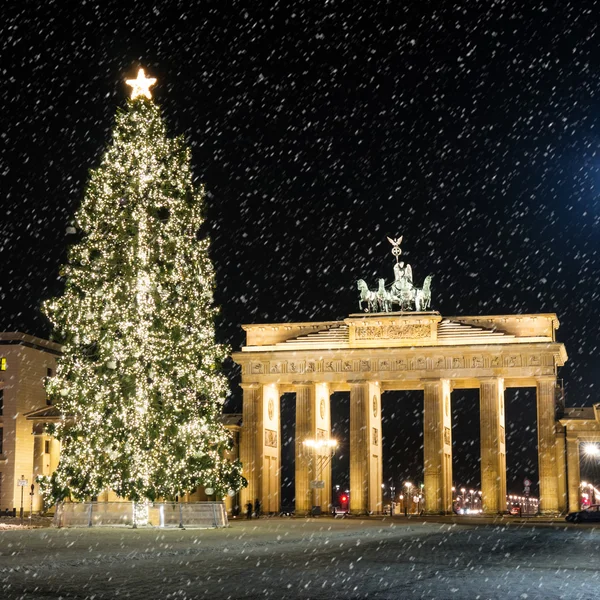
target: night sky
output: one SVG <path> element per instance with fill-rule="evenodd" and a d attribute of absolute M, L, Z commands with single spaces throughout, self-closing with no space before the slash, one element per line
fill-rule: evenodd
<path fill-rule="evenodd" d="M 89 169 L 96 166 L 109 140 L 117 108 L 124 105 L 129 89 L 123 82 L 142 66 L 158 80 L 153 97 L 162 106 L 171 135 L 183 134 L 191 145 L 195 177 L 207 186 L 207 216 L 217 277 L 216 301 L 222 308 L 217 337 L 237 350 L 243 342 L 241 323 L 342 319 L 357 308 L 356 280 L 363 277 L 374 288 L 378 277 L 393 278 L 388 236 L 404 235 L 403 250 L 419 286 L 426 274 L 434 274 L 432 307 L 446 316 L 556 311 L 561 323 L 558 335 L 571 357 L 559 376 L 565 379 L 568 406 L 599 402 L 600 156 L 600 50 L 596 2 L 383 2 L 222 2 L 169 2 L 63 1 L 38 3 L 7 0 L 0 25 L 0 159 L 2 215 L 0 229 L 0 329 L 49 336 L 48 324 L 38 309 L 41 300 L 61 292 L 57 273 L 69 243 L 64 231 L 82 199 Z M 385 477 L 418 479 L 421 466 L 422 392 L 384 396 Z M 535 395 L 531 389 L 507 391 L 509 489 L 517 491 L 524 476 L 536 477 Z M 478 394 L 467 391 L 453 393 L 456 484 L 478 485 Z M 338 433 L 347 428 L 348 398 L 334 398 Z M 229 411 L 241 409 L 238 390 L 228 404 Z M 293 416 L 293 402 L 284 398 L 284 419 Z M 341 474 L 347 457 L 335 462 Z"/>

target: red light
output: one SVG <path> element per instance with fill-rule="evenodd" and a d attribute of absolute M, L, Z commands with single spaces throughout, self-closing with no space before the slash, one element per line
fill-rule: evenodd
<path fill-rule="evenodd" d="M 341 499 L 342 502 L 346 502 L 347 500 L 347 496 L 342 496 Z"/>

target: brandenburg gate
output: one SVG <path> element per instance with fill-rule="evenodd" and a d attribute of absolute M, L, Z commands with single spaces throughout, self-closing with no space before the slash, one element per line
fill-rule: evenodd
<path fill-rule="evenodd" d="M 280 499 L 280 395 L 291 391 L 296 393 L 296 514 L 308 513 L 317 500 L 325 510 L 331 501 L 330 462 L 324 461 L 323 490 L 310 490 L 310 480 L 316 479 L 314 453 L 329 453 L 328 445 L 308 446 L 304 441 L 330 439 L 330 394 L 339 391 L 350 391 L 350 512 L 355 513 L 382 512 L 382 486 L 381 393 L 390 390 L 424 390 L 424 467 L 426 513 L 450 513 L 452 509 L 452 449 L 450 397 L 452 389 L 477 388 L 480 396 L 481 472 L 483 510 L 487 513 L 504 512 L 506 505 L 506 463 L 504 390 L 508 387 L 536 387 L 537 399 L 540 505 L 542 512 L 555 513 L 566 510 L 566 489 L 563 444 L 557 444 L 555 405 L 557 368 L 566 362 L 565 346 L 554 339 L 558 321 L 555 314 L 512 315 L 444 318 L 438 313 L 355 314 L 339 322 L 244 325 L 247 336 L 246 345 L 232 357 L 242 368 L 243 408 L 240 455 L 249 487 L 241 491 L 243 503 L 260 497 L 265 511 L 278 512 Z"/>
<path fill-rule="evenodd" d="M 452 513 L 452 449 L 451 390 L 471 388 L 479 389 L 480 413 L 482 506 L 485 513 L 494 514 L 506 511 L 506 458 L 504 390 L 515 386 L 536 388 L 539 467 L 540 509 L 544 514 L 566 511 L 565 451 L 564 434 L 555 419 L 557 370 L 567 359 L 564 345 L 554 337 L 559 324 L 555 314 L 445 317 L 434 311 L 427 310 L 430 298 L 427 279 L 423 291 L 412 287 L 412 268 L 398 261 L 400 239 L 389 241 L 397 248 L 394 283 L 388 293 L 382 279 L 377 298 L 360 281 L 361 301 L 368 302 L 370 312 L 353 314 L 341 321 L 244 325 L 246 345 L 232 357 L 241 367 L 243 395 L 243 419 L 239 453 L 249 487 L 242 490 L 242 505 L 259 497 L 265 512 L 279 512 L 280 504 L 281 429 L 280 424 L 280 395 L 291 392 L 296 396 L 295 457 L 296 515 L 308 514 L 314 505 L 326 510 L 331 502 L 331 465 L 328 459 L 331 426 L 330 397 L 333 392 L 350 392 L 350 512 L 355 514 L 382 513 L 382 452 L 381 393 L 392 390 L 424 390 L 424 475 L 425 511 L 430 514 Z M 324 481 L 322 489 L 315 489 L 314 480 Z M 401 310 L 392 312 L 393 303 L 399 303 Z M 417 310 L 410 313 L 411 301 Z"/>

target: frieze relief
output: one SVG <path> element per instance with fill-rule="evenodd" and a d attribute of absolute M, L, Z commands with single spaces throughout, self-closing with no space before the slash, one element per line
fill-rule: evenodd
<path fill-rule="evenodd" d="M 286 370 L 290 373 L 303 373 L 305 370 L 305 363 L 302 361 L 290 361 L 288 364 L 288 369 Z"/>
<path fill-rule="evenodd" d="M 277 448 L 277 432 L 273 430 L 267 429 L 265 429 L 265 446 L 275 448 Z"/>
<path fill-rule="evenodd" d="M 501 367 L 501 357 L 497 355 L 496 356 L 492 356 L 490 359 L 490 367 L 493 368 L 497 368 Z"/>
<path fill-rule="evenodd" d="M 253 362 L 251 365 L 251 372 L 254 374 L 262 374 L 263 372 L 263 363 Z"/>
<path fill-rule="evenodd" d="M 299 374 L 370 372 L 416 371 L 478 369 L 499 369 L 506 368 L 539 367 L 543 372 L 554 369 L 554 355 L 544 353 L 542 354 L 474 355 L 454 356 L 434 356 L 430 357 L 420 356 L 409 358 L 386 358 L 378 359 L 366 358 L 344 359 L 326 359 L 288 360 L 261 362 L 251 361 L 242 365 L 243 373 L 251 375 L 279 375 L 286 374 L 290 375 Z"/>
<path fill-rule="evenodd" d="M 425 370 L 427 365 L 426 366 L 426 361 L 424 357 L 419 357 L 414 360 L 414 369 L 419 370 Z"/>
<path fill-rule="evenodd" d="M 430 325 L 415 324 L 406 323 L 408 324 L 382 325 L 365 325 L 363 326 L 357 325 L 355 329 L 355 339 L 360 340 L 398 339 L 422 339 L 431 337 L 431 329 Z"/>
<path fill-rule="evenodd" d="M 446 427 L 444 427 L 444 442 L 445 444 L 450 446 L 451 444 L 451 432 L 450 428 Z"/>
<path fill-rule="evenodd" d="M 337 372 L 341 370 L 341 361 L 339 360 L 325 360 L 324 363 L 324 371 L 327 372 Z"/>
<path fill-rule="evenodd" d="M 520 367 L 521 365 L 521 356 L 519 355 L 511 355 L 505 358 L 505 366 L 510 367 Z"/>
<path fill-rule="evenodd" d="M 483 368 L 484 366 L 484 361 L 483 356 L 475 356 L 471 358 L 471 367 L 474 368 Z"/>

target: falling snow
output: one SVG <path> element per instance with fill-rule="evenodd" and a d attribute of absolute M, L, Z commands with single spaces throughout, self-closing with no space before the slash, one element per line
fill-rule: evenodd
<path fill-rule="evenodd" d="M 59 265 L 64 263 L 68 239 L 64 234 L 81 202 L 90 167 L 96 167 L 114 125 L 114 114 L 129 92 L 123 80 L 135 76 L 140 65 L 157 81 L 152 94 L 162 107 L 171 135 L 184 134 L 191 147 L 194 176 L 207 187 L 207 227 L 217 279 L 216 302 L 222 307 L 216 336 L 235 349 L 243 345 L 242 323 L 343 319 L 356 308 L 356 280 L 392 276 L 387 236 L 404 236 L 403 248 L 419 286 L 426 274 L 434 274 L 432 307 L 445 315 L 557 312 L 561 325 L 557 334 L 571 357 L 562 371 L 568 406 L 598 402 L 600 343 L 600 201 L 597 6 L 583 2 L 494 0 L 453 3 L 301 1 L 120 3 L 116 0 L 31 3 L 7 0 L 0 29 L 0 172 L 2 176 L 2 217 L 0 221 L 0 329 L 49 336 L 49 325 L 39 310 L 41 301 L 61 293 Z M 418 477 L 422 470 L 422 393 L 398 392 L 383 395 L 384 481 Z M 524 475 L 537 479 L 535 391 L 507 390 L 508 488 L 519 492 Z M 458 390 L 453 393 L 454 478 L 467 486 L 479 486 L 479 415 L 476 391 Z M 283 397 L 282 452 L 289 465 L 293 452 L 293 402 Z M 333 396 L 334 434 L 348 439 L 348 395 Z M 240 411 L 239 373 L 231 362 L 228 366 L 233 391 L 226 410 Z M 347 448 L 341 447 L 333 472 L 343 486 L 348 472 Z M 284 501 L 293 501 L 292 468 L 284 472 Z M 468 597 L 459 585 L 445 597 Z M 528 589 L 522 598 L 544 597 Z"/>

